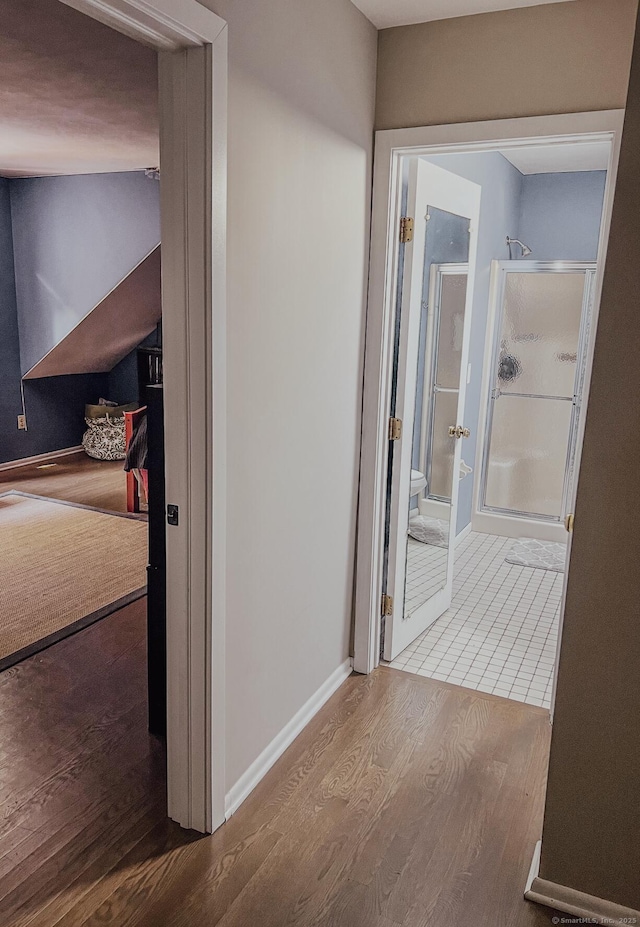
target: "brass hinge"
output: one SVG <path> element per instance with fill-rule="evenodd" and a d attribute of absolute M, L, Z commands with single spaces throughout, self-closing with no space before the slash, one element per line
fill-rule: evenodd
<path fill-rule="evenodd" d="M 414 219 L 411 217 L 402 217 L 400 220 L 400 243 L 408 243 L 413 240 L 414 226 Z"/>
<path fill-rule="evenodd" d="M 381 609 L 381 613 L 383 617 L 390 617 L 393 613 L 393 597 L 383 593 L 382 598 Z"/>
<path fill-rule="evenodd" d="M 567 532 L 572 532 L 574 525 L 574 513 L 568 513 L 565 518 L 565 527 Z"/>
<path fill-rule="evenodd" d="M 395 441 L 400 439 L 402 435 L 402 420 L 392 417 L 389 420 L 389 429 L 388 433 L 390 441 Z"/>

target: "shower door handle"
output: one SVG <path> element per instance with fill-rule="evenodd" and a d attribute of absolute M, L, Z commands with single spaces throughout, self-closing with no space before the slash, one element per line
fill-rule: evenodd
<path fill-rule="evenodd" d="M 458 425 L 454 426 L 449 426 L 448 433 L 450 437 L 454 437 L 457 439 L 470 437 L 470 431 L 468 428 Z"/>

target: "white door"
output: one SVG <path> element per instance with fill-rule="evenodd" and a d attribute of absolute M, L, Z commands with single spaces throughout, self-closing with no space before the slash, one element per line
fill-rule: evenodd
<path fill-rule="evenodd" d="M 414 240 L 403 245 L 402 284 L 396 340 L 390 416 L 402 420 L 402 436 L 390 442 L 389 492 L 387 510 L 387 549 L 386 594 L 392 598 L 392 612 L 384 621 L 384 659 L 393 659 L 449 607 L 452 596 L 454 548 L 456 529 L 458 488 L 464 429 L 463 415 L 468 374 L 469 342 L 481 188 L 476 184 L 416 157 L 410 165 L 405 216 L 414 217 Z M 421 540 L 408 539 L 411 480 L 412 471 L 424 474 L 429 480 L 410 504 L 421 513 L 411 530 L 421 535 Z M 449 435 L 450 428 L 460 437 Z"/>

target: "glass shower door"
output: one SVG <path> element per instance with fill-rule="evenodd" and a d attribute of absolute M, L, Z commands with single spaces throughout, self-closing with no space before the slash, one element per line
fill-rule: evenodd
<path fill-rule="evenodd" d="M 502 264 L 501 307 L 497 320 L 493 360 L 494 376 L 490 401 L 483 478 L 483 507 L 484 511 L 562 522 L 571 485 L 576 430 L 584 376 L 591 284 L 595 271 L 594 265 L 519 263 Z"/>

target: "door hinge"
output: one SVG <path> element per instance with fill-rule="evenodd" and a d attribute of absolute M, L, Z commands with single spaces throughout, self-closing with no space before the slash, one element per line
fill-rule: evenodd
<path fill-rule="evenodd" d="M 402 217 L 400 220 L 400 243 L 408 243 L 413 240 L 414 228 L 414 219 L 411 217 Z"/>
<path fill-rule="evenodd" d="M 382 596 L 381 609 L 381 615 L 384 617 L 390 617 L 393 613 L 393 597 L 384 593 Z"/>
<path fill-rule="evenodd" d="M 573 513 L 568 513 L 565 518 L 565 525 L 566 531 L 570 533 L 573 532 L 574 524 L 574 519 L 575 517 Z"/>
<path fill-rule="evenodd" d="M 395 441 L 400 439 L 402 435 L 402 420 L 397 418 L 391 417 L 389 420 L 389 428 L 388 433 L 390 441 Z"/>

